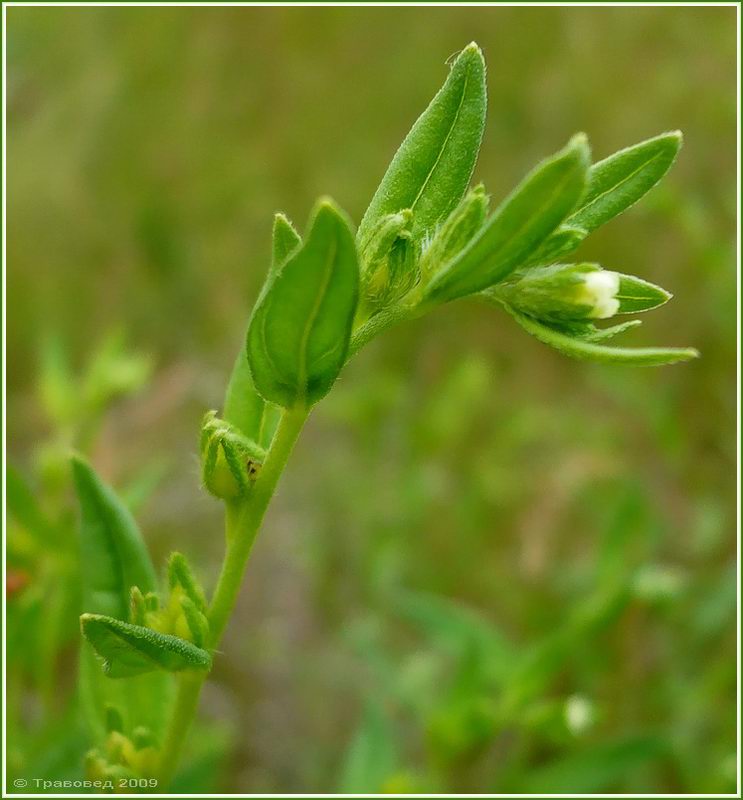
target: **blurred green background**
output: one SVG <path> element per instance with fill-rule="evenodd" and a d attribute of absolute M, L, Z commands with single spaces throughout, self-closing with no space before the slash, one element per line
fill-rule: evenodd
<path fill-rule="evenodd" d="M 672 174 L 639 205 L 589 239 L 580 256 L 658 282 L 676 295 L 627 344 L 695 345 L 704 357 L 688 365 L 649 370 L 577 364 L 542 346 L 490 308 L 462 301 L 387 333 L 348 365 L 333 393 L 316 409 L 285 475 L 250 564 L 243 593 L 204 697 L 198 735 L 178 789 L 254 792 L 414 791 L 505 792 L 730 792 L 735 790 L 735 409 L 736 13 L 734 8 L 485 8 L 12 8 L 8 9 L 7 413 L 10 461 L 74 522 L 62 452 L 70 441 L 54 391 L 61 363 L 79 375 L 94 353 L 132 350 L 96 414 L 78 412 L 78 430 L 95 466 L 130 498 L 158 564 L 174 546 L 190 554 L 211 586 L 222 554 L 220 505 L 199 489 L 196 441 L 204 409 L 220 406 L 226 379 L 269 259 L 271 214 L 282 209 L 302 228 L 316 195 L 329 193 L 358 221 L 397 145 L 446 75 L 445 59 L 474 38 L 486 53 L 489 75 L 489 121 L 476 174 L 498 202 L 538 159 L 558 149 L 575 130 L 588 132 L 596 159 L 663 130 L 682 128 L 686 143 Z M 40 559 L 22 546 L 10 548 L 15 580 L 9 612 L 20 620 L 10 681 L 14 709 L 9 730 L 12 774 L 76 774 L 85 737 L 70 735 L 65 698 L 70 697 L 76 646 L 74 603 L 50 653 L 37 656 L 27 610 L 45 620 L 54 604 Z M 49 673 L 34 681 L 40 658 Z"/>

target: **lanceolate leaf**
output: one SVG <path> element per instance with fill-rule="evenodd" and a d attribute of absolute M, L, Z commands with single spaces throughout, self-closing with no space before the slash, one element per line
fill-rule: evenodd
<path fill-rule="evenodd" d="M 682 143 L 682 134 L 678 131 L 663 134 L 622 150 L 591 166 L 587 191 L 578 210 L 574 212 L 568 221 L 570 225 L 580 226 L 590 232 L 628 208 L 636 202 L 664 176 L 673 163 Z"/>
<path fill-rule="evenodd" d="M 572 139 L 565 149 L 537 166 L 496 210 L 468 246 L 436 275 L 426 289 L 425 295 L 429 300 L 446 301 L 477 292 L 501 280 L 529 258 L 575 207 L 584 192 L 589 160 L 589 152 L 585 135 L 579 134 Z"/>
<path fill-rule="evenodd" d="M 657 366 L 687 361 L 698 357 L 698 352 L 692 348 L 623 348 L 603 345 L 577 338 L 558 331 L 533 319 L 510 310 L 511 314 L 522 327 L 540 341 L 574 358 L 604 363 L 611 363 L 641 366 Z"/>
<path fill-rule="evenodd" d="M 273 278 L 254 309 L 247 337 L 248 358 L 255 387 L 266 400 L 288 408 L 298 405 L 312 405 L 327 393 L 338 375 L 347 355 L 353 317 L 357 306 L 359 289 L 359 271 L 354 238 L 345 216 L 329 201 L 322 201 L 314 214 L 306 240 L 289 258 Z"/>
<path fill-rule="evenodd" d="M 359 226 L 358 241 L 363 244 L 369 231 L 380 218 L 409 208 L 413 213 L 412 235 L 414 239 L 420 239 L 435 228 L 436 224 L 450 213 L 464 195 L 473 171 L 483 134 L 486 111 L 485 65 L 481 50 L 472 42 L 457 57 L 443 86 L 414 125 L 395 155 Z"/>
<path fill-rule="evenodd" d="M 111 678 L 129 677 L 158 669 L 174 672 L 186 669 L 209 670 L 212 658 L 208 652 L 179 637 L 160 633 L 145 627 L 128 623 L 105 615 L 83 614 L 81 618 L 81 629 L 84 636 L 91 644 L 101 660 L 104 673 Z"/>
<path fill-rule="evenodd" d="M 74 478 L 81 512 L 80 538 L 83 579 L 83 607 L 88 611 L 123 618 L 127 617 L 130 588 L 135 585 L 144 593 L 156 590 L 156 576 L 150 558 L 135 521 L 128 510 L 117 496 L 82 458 L 74 457 L 72 461 Z"/>

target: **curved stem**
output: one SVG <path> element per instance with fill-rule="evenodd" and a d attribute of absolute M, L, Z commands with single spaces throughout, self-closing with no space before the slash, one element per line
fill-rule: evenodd
<path fill-rule="evenodd" d="M 309 409 L 300 408 L 283 412 L 274 438 L 264 463 L 247 499 L 226 505 L 226 551 L 220 574 L 208 612 L 210 627 L 210 647 L 212 651 L 217 647 L 234 608 L 252 547 L 266 511 L 289 456 L 309 413 Z M 198 707 L 200 692 L 208 673 L 186 673 L 179 676 L 178 687 L 174 708 L 165 737 L 161 754 L 158 787 L 160 791 L 166 789 L 176 769 L 186 737 Z"/>

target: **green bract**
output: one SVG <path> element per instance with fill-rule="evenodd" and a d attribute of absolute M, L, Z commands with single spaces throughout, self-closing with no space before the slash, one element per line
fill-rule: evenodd
<path fill-rule="evenodd" d="M 254 384 L 264 399 L 286 408 L 311 406 L 328 392 L 338 375 L 346 358 L 359 291 L 359 270 L 354 238 L 347 220 L 330 200 L 320 202 L 313 214 L 305 240 L 270 279 L 252 315 L 247 338 L 247 353 Z"/>

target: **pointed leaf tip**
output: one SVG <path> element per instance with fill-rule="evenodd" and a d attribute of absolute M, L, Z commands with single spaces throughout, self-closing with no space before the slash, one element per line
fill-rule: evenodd
<path fill-rule="evenodd" d="M 487 102 L 485 62 L 481 50 L 474 42 L 458 53 L 441 88 L 414 124 L 395 154 L 360 223 L 358 234 L 359 241 L 364 241 L 379 219 L 407 208 L 414 212 L 411 235 L 414 241 L 421 241 L 435 230 L 437 224 L 448 216 L 465 194 L 475 165 L 484 130 Z"/>

